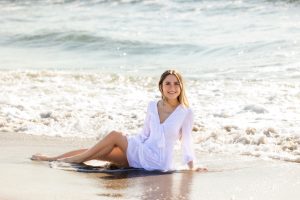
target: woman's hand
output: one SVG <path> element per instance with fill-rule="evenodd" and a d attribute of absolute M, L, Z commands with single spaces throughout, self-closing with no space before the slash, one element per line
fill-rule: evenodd
<path fill-rule="evenodd" d="M 208 170 L 208 169 L 204 167 L 200 167 L 194 166 L 193 161 L 190 161 L 188 164 L 188 166 L 191 171 L 200 172 L 207 172 Z"/>
<path fill-rule="evenodd" d="M 194 167 L 192 170 L 196 172 L 208 172 L 208 169 L 204 167 Z"/>

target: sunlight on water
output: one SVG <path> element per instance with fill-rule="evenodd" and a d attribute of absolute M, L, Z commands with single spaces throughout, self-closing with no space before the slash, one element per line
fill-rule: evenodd
<path fill-rule="evenodd" d="M 228 1 L 224 0 L 206 1 L 141 1 L 126 0 L 114 1 L 97 0 L 83 1 L 31 1 L 6 1 L 0 1 L 0 131 L 56 136 L 101 137 L 111 130 L 120 130 L 128 134 L 136 134 L 143 124 L 147 103 L 153 99 L 159 99 L 160 95 L 157 88 L 158 77 L 165 69 L 175 68 L 181 71 L 187 80 L 188 92 L 195 116 L 194 134 L 196 147 L 201 151 L 251 155 L 300 162 L 300 120 L 300 44 L 300 6 L 299 1 Z"/>

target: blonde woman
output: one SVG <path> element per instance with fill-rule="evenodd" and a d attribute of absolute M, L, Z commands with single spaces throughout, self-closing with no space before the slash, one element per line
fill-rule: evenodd
<path fill-rule="evenodd" d="M 183 152 L 183 160 L 190 170 L 203 171 L 207 170 L 204 168 L 198 168 L 194 167 L 195 158 L 192 146 L 192 138 L 193 114 L 188 102 L 185 92 L 185 88 L 182 77 L 176 70 L 167 70 L 162 74 L 158 85 L 162 98 L 158 101 L 152 101 L 149 103 L 143 129 L 137 136 L 124 136 L 121 132 L 113 131 L 89 149 L 81 149 L 73 151 L 54 157 L 37 154 L 32 156 L 31 160 L 52 161 L 57 160 L 72 163 L 82 163 L 89 160 L 100 160 L 107 161 L 125 167 L 142 168 L 146 170 L 153 170 L 168 171 L 173 169 L 172 163 L 173 159 L 173 150 L 177 140 L 181 140 Z"/>

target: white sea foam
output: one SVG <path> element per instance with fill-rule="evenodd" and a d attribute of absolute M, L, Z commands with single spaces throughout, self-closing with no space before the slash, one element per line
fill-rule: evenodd
<path fill-rule="evenodd" d="M 69 136 L 82 137 L 101 137 L 112 130 L 120 130 L 127 134 L 136 134 L 140 130 L 144 120 L 147 103 L 151 100 L 160 98 L 157 86 L 157 77 L 145 76 L 109 74 L 110 73 L 39 71 L 2 71 L 0 75 L 0 131 L 12 131 L 30 134 L 57 136 L 65 137 Z M 299 82 L 288 81 L 244 80 L 198 80 L 187 80 L 188 94 L 195 115 L 194 136 L 196 149 L 207 152 L 216 152 L 241 154 L 299 162 L 300 158 L 300 103 L 300 86 Z"/>
<path fill-rule="evenodd" d="M 101 137 L 111 130 L 120 130 L 128 134 L 136 134 L 142 126 L 148 101 L 160 97 L 157 87 L 158 76 L 164 69 L 174 66 L 183 73 L 187 80 L 189 98 L 195 114 L 194 136 L 199 150 L 207 152 L 224 152 L 242 154 L 299 162 L 300 108 L 300 69 L 299 32 L 300 18 L 298 1 L 175 1 L 171 0 L 161 1 L 97 1 L 28 1 L 0 1 L 0 131 L 13 131 L 31 134 L 44 134 L 54 136 Z"/>

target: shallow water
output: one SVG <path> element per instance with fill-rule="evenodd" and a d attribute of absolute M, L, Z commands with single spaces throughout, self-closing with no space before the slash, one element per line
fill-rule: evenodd
<path fill-rule="evenodd" d="M 103 73 L 40 71 L 21 72 L 17 71 L 10 71 L 1 73 L 0 124 L 0 131 L 12 131 L 33 134 L 43 134 L 55 136 L 101 137 L 112 130 L 120 130 L 127 134 L 136 134 L 142 126 L 148 101 L 154 99 L 159 99 L 160 95 L 156 87 L 157 78 L 149 76 L 142 77 Z M 195 118 L 194 135 L 197 148 L 202 151 L 213 152 L 225 152 L 270 157 L 299 162 L 300 129 L 299 125 L 300 113 L 299 94 L 300 82 L 288 80 L 275 81 L 255 80 L 224 80 L 187 80 L 188 93 L 194 112 Z"/>
<path fill-rule="evenodd" d="M 0 52 L 1 58 L 0 69 L 46 69 L 69 70 L 77 69 L 88 70 L 97 70 L 121 73 L 129 72 L 150 73 L 160 74 L 162 69 L 174 67 L 197 79 L 203 76 L 213 78 L 217 77 L 274 78 L 299 78 L 300 30 L 300 1 L 263 1 L 259 0 L 249 1 L 206 0 L 202 1 L 188 1 L 168 0 L 164 1 L 122 0 L 108 1 L 104 0 L 72 1 L 61 0 L 51 1 L 9 1 L 5 0 L 0 2 Z"/>
<path fill-rule="evenodd" d="M 173 67 L 180 70 L 187 80 L 188 94 L 195 116 L 194 136 L 196 149 L 207 152 L 224 152 L 251 155 L 300 162 L 300 81 L 300 3 L 296 1 L 179 1 L 172 0 L 164 1 L 31 1 L 0 1 L 0 131 L 12 131 L 31 134 L 42 134 L 57 136 L 100 137 L 112 130 L 121 130 L 128 134 L 136 134 L 143 124 L 147 103 L 153 99 L 159 99 L 160 95 L 157 89 L 158 76 L 166 69 Z"/>

